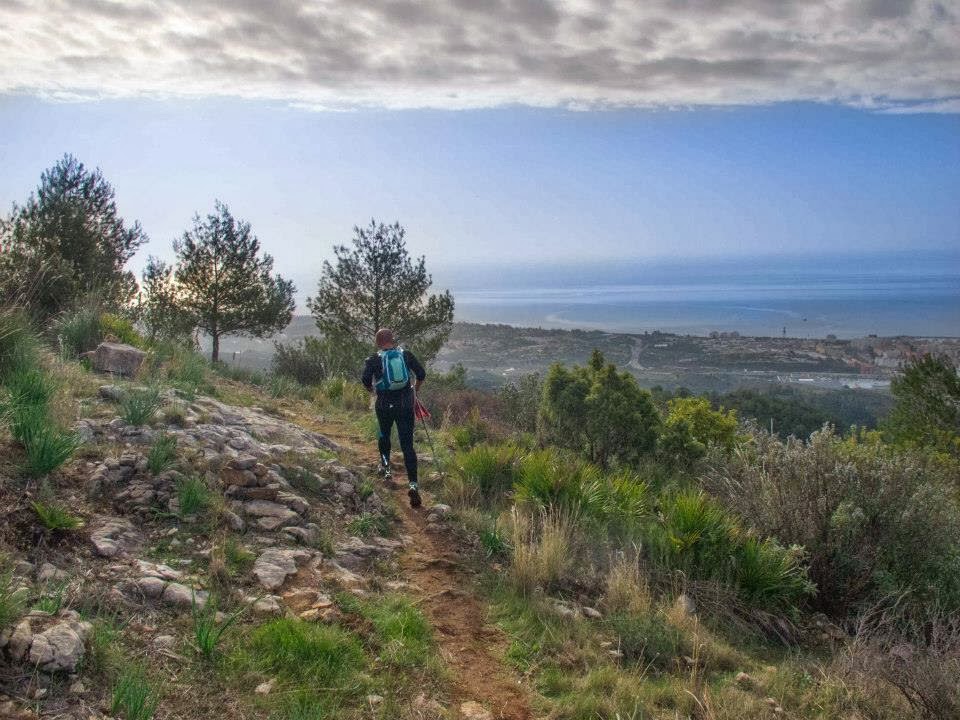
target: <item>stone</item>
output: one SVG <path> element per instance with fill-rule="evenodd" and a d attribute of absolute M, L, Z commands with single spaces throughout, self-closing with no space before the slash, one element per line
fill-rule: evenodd
<path fill-rule="evenodd" d="M 258 685 L 254 690 L 255 694 L 262 695 L 267 695 L 272 691 L 276 681 L 272 679 Z"/>
<path fill-rule="evenodd" d="M 273 517 L 283 520 L 285 524 L 295 524 L 300 518 L 298 514 L 285 506 L 274 502 L 263 500 L 252 500 L 244 503 L 244 511 L 247 515 L 255 517 Z"/>
<path fill-rule="evenodd" d="M 70 685 L 69 689 L 69 693 L 75 695 L 81 695 L 86 694 L 87 688 L 81 680 L 77 680 Z"/>
<path fill-rule="evenodd" d="M 64 671 L 74 672 L 83 658 L 85 641 L 92 627 L 89 623 L 71 620 L 65 620 L 54 625 L 43 632 L 33 636 L 28 659 L 31 664 L 47 672 Z"/>
<path fill-rule="evenodd" d="M 367 699 L 367 703 L 371 706 L 376 706 L 382 704 L 384 700 L 383 696 L 375 694 L 369 694 L 366 699 Z"/>
<path fill-rule="evenodd" d="M 682 592 L 676 599 L 676 605 L 686 616 L 691 617 L 696 616 L 696 606 L 693 600 L 689 596 Z"/>
<path fill-rule="evenodd" d="M 276 495 L 277 502 L 302 515 L 307 513 L 310 507 L 309 503 L 302 497 L 293 493 L 285 492 L 281 492 Z"/>
<path fill-rule="evenodd" d="M 445 504 L 439 503 L 434 505 L 429 509 L 429 513 L 437 515 L 441 519 L 446 519 L 452 512 L 452 507 Z"/>
<path fill-rule="evenodd" d="M 46 561 L 40 568 L 37 574 L 37 581 L 40 583 L 61 582 L 69 578 L 69 574 Z"/>
<path fill-rule="evenodd" d="M 130 550 L 141 542 L 142 537 L 127 519 L 106 517 L 98 520 L 95 527 L 91 532 L 90 539 L 97 554 L 102 557 L 111 558 Z"/>
<path fill-rule="evenodd" d="M 101 398 L 110 402 L 119 403 L 124 399 L 125 391 L 121 386 L 109 384 L 98 387 L 98 396 Z"/>
<path fill-rule="evenodd" d="M 336 485 L 336 490 L 338 494 L 344 497 L 349 497 L 355 494 L 355 489 L 354 485 L 348 482 L 338 482 Z"/>
<path fill-rule="evenodd" d="M 282 527 L 282 532 L 293 540 L 305 545 L 311 545 L 317 541 L 318 537 L 318 532 L 311 528 L 292 526 Z"/>
<path fill-rule="evenodd" d="M 460 704 L 460 713 L 464 720 L 493 720 L 493 716 L 491 712 L 475 701 L 468 701 Z"/>
<path fill-rule="evenodd" d="M 80 355 L 89 359 L 94 370 L 101 372 L 130 377 L 136 376 L 146 356 L 145 352 L 130 345 L 115 343 L 103 342 L 93 351 Z"/>
<path fill-rule="evenodd" d="M 268 595 L 258 599 L 252 604 L 253 611 L 259 614 L 266 615 L 278 615 L 282 614 L 282 608 L 276 596 Z"/>
<path fill-rule="evenodd" d="M 248 455 L 242 455 L 231 459 L 228 465 L 229 468 L 240 470 L 251 470 L 256 466 L 257 462 L 256 457 Z"/>
<path fill-rule="evenodd" d="M 264 551 L 255 561 L 253 572 L 264 589 L 273 590 L 282 586 L 288 576 L 297 573 L 297 563 L 311 556 L 309 552 L 301 550 L 271 548 Z"/>
<path fill-rule="evenodd" d="M 151 576 L 146 576 L 137 581 L 137 587 L 146 598 L 153 599 L 158 599 L 163 595 L 166 583 L 163 579 Z"/>
<path fill-rule="evenodd" d="M 169 649 L 175 646 L 176 642 L 175 636 L 169 635 L 158 635 L 153 639 L 153 643 L 156 647 Z"/>
<path fill-rule="evenodd" d="M 208 600 L 208 593 L 200 590 L 196 590 L 179 583 L 171 582 L 164 589 L 161 598 L 163 603 L 179 607 L 193 607 L 194 601 L 199 608 L 205 606 Z"/>
<path fill-rule="evenodd" d="M 585 606 L 581 608 L 581 611 L 585 617 L 593 619 L 602 619 L 602 613 L 598 610 L 591 607 Z"/>
<path fill-rule="evenodd" d="M 258 483 L 258 478 L 249 470 L 242 470 L 230 467 L 227 467 L 220 472 L 220 478 L 222 483 L 227 486 L 248 487 L 255 487 Z"/>
<path fill-rule="evenodd" d="M 221 515 L 229 528 L 236 532 L 242 532 L 245 530 L 246 524 L 242 517 L 235 513 L 229 510 L 224 510 Z"/>
<path fill-rule="evenodd" d="M 7 651 L 13 661 L 18 662 L 24 660 L 26 657 L 33 639 L 33 633 L 29 618 L 24 618 L 17 624 L 9 638 L 6 645 Z"/>
<path fill-rule="evenodd" d="M 735 683 L 739 686 L 744 689 L 752 689 L 754 686 L 754 681 L 752 677 L 745 672 L 740 671 L 742 672 L 738 672 L 735 678 Z"/>

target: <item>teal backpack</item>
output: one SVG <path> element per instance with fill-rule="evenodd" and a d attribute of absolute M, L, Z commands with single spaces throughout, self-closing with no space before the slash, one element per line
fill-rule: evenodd
<path fill-rule="evenodd" d="M 383 375 L 377 383 L 378 389 L 386 391 L 402 390 L 409 385 L 409 372 L 404 359 L 402 348 L 397 347 L 379 352 L 383 369 Z"/>

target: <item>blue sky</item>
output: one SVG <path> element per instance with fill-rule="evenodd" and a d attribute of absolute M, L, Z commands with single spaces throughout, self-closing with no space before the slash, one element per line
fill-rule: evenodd
<path fill-rule="evenodd" d="M 952 6 L 932 0 L 781 4 L 742 0 L 714 3 L 668 0 L 639 4 L 619 0 L 335 3 L 113 2 L 49 0 L 0 4 L 0 207 L 25 199 L 45 169 L 67 151 L 101 170 L 115 187 L 123 216 L 140 221 L 152 240 L 135 262 L 150 254 L 171 258 L 171 241 L 220 198 L 252 226 L 282 272 L 308 293 L 332 244 L 349 240 L 353 224 L 399 220 L 408 230 L 408 245 L 441 274 L 454 265 L 616 261 L 638 258 L 794 253 L 823 254 L 956 249 L 960 244 L 960 22 Z"/>

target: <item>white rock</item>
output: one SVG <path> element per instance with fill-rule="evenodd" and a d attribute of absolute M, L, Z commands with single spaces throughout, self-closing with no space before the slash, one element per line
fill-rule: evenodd
<path fill-rule="evenodd" d="M 253 572 L 262 586 L 269 590 L 279 588 L 285 581 L 288 576 L 297 573 L 297 563 L 310 557 L 311 553 L 303 550 L 270 548 L 262 553 L 255 562 Z"/>
<path fill-rule="evenodd" d="M 460 709 L 460 713 L 464 720 L 493 720 L 493 716 L 491 712 L 475 701 L 468 701 L 461 704 Z"/>

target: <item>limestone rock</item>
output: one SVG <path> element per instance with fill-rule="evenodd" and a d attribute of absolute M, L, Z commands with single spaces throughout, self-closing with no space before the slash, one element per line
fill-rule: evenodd
<path fill-rule="evenodd" d="M 132 378 L 139 370 L 146 356 L 145 352 L 127 344 L 103 342 L 94 351 L 83 353 L 81 357 L 89 358 L 93 369 L 99 372 L 109 373 Z"/>
<path fill-rule="evenodd" d="M 282 586 L 288 576 L 297 573 L 297 564 L 310 557 L 310 553 L 304 550 L 271 548 L 266 550 L 259 556 L 254 565 L 253 572 L 264 589 L 273 590 Z"/>
<path fill-rule="evenodd" d="M 90 539 L 97 554 L 102 557 L 111 558 L 129 551 L 142 542 L 142 536 L 132 525 L 129 520 L 112 517 L 106 517 L 95 520 L 95 525 L 90 535 Z"/>
<path fill-rule="evenodd" d="M 491 712 L 475 701 L 468 701 L 461 704 L 459 709 L 462 717 L 466 720 L 493 720 L 493 716 Z"/>

